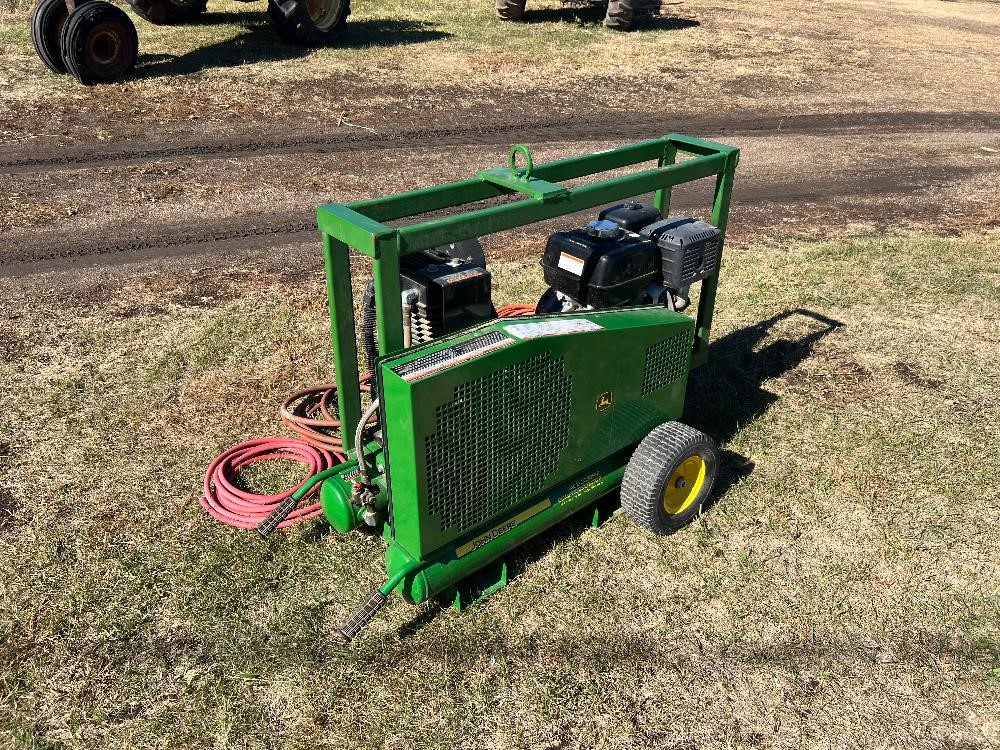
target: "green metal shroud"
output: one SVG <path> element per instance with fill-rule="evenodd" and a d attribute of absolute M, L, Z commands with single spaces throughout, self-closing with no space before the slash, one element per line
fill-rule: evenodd
<path fill-rule="evenodd" d="M 400 548 L 387 558 L 390 572 L 400 560 L 435 561 L 403 593 L 417 602 L 460 579 L 528 537 L 527 530 L 544 528 L 616 486 L 630 449 L 655 426 L 681 416 L 693 339 L 693 319 L 658 306 L 595 311 L 574 315 L 501 320 L 380 361 L 378 379 L 383 410 L 394 545 Z M 524 340 L 519 337 L 547 332 L 558 325 L 567 332 Z M 610 464 L 605 461 L 623 450 L 627 454 Z"/>
<path fill-rule="evenodd" d="M 522 146 L 527 166 L 516 170 L 513 149 L 509 169 L 484 170 L 474 179 L 347 205 L 320 205 L 317 220 L 323 233 L 333 349 L 345 446 L 352 444 L 361 410 L 349 247 L 373 257 L 380 357 L 376 376 L 385 436 L 384 475 L 376 481 L 389 493 L 386 564 L 390 577 L 382 592 L 397 588 L 409 601 L 420 602 L 479 569 L 527 539 L 617 487 L 634 445 L 657 424 L 681 416 L 688 371 L 706 360 L 718 274 L 702 281 L 696 320 L 655 306 L 495 321 L 404 352 L 398 263 L 401 255 L 581 211 L 654 191 L 654 203 L 666 217 L 673 185 L 715 176 L 712 220 L 724 239 L 738 149 L 673 133 L 651 141 L 535 166 Z M 520 193 L 523 199 L 400 227 L 387 224 L 402 218 Z M 516 326 L 575 320 L 579 330 L 526 340 L 515 333 Z M 560 182 L 652 161 L 651 168 L 569 189 Z M 692 157 L 676 163 L 679 151 Z"/>

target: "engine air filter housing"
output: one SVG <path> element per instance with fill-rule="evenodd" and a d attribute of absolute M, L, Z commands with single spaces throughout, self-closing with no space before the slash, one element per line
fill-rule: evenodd
<path fill-rule="evenodd" d="M 719 229 L 706 222 L 689 217 L 675 216 L 649 225 L 643 228 L 640 233 L 656 242 L 661 254 L 663 280 L 666 287 L 675 291 L 683 289 L 714 274 L 719 264 Z"/>

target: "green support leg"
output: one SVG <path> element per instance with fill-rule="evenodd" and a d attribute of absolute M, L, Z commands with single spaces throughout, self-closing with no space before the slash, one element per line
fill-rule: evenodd
<path fill-rule="evenodd" d="M 692 358 L 692 368 L 707 362 L 709 342 L 720 271 L 718 267 L 714 274 L 703 281 L 699 299 L 694 347 Z M 727 153 L 725 169 L 717 176 L 712 215 L 712 222 L 720 231 L 718 250 L 718 262 L 720 268 L 727 227 L 734 176 L 739 157 L 738 152 Z"/>
<path fill-rule="evenodd" d="M 359 374 L 349 251 L 347 245 L 324 233 L 323 238 L 325 268 L 331 329 L 330 333 L 333 351 L 342 439 L 345 446 L 353 445 L 355 430 L 361 416 L 361 402 L 358 384 Z"/>
<path fill-rule="evenodd" d="M 380 254 L 374 259 L 373 268 L 375 282 L 379 355 L 383 356 L 403 349 L 402 314 L 399 251 L 398 241 L 388 243 L 380 249 Z"/>

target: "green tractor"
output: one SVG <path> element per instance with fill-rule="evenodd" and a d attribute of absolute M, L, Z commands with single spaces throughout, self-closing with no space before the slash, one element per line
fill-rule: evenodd
<path fill-rule="evenodd" d="M 119 8 L 105 0 L 38 0 L 31 19 L 31 36 L 36 52 L 45 65 L 55 73 L 69 73 L 86 85 L 119 80 L 133 70 L 138 56 L 138 35 L 130 17 Z M 267 0 L 269 18 L 278 35 L 286 41 L 311 46 L 320 46 L 332 43 L 342 30 L 350 13 L 350 0 Z M 206 10 L 207 0 L 127 0 L 139 16 L 155 25 L 180 24 L 193 21 Z"/>

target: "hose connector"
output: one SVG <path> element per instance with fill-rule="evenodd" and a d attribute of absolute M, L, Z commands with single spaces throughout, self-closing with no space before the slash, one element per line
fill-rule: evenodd
<path fill-rule="evenodd" d="M 349 643 L 360 632 L 362 628 L 370 622 L 387 601 L 387 596 L 381 590 L 375 589 L 365 604 L 353 614 L 349 620 L 339 630 L 340 635 Z"/>
<path fill-rule="evenodd" d="M 280 502 L 260 524 L 255 528 L 255 532 L 264 540 L 273 533 L 283 521 L 287 519 L 295 509 L 298 503 L 298 498 L 291 496 Z"/>

